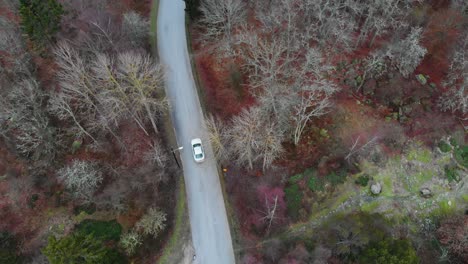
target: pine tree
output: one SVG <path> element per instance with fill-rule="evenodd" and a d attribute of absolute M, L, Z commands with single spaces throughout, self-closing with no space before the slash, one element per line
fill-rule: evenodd
<path fill-rule="evenodd" d="M 123 259 L 118 252 L 109 248 L 105 247 L 102 241 L 96 239 L 91 235 L 86 235 L 79 233 L 74 233 L 58 240 L 53 236 L 49 237 L 48 245 L 41 252 L 46 256 L 51 264 L 77 263 L 94 264 L 107 264 L 122 263 Z"/>
<path fill-rule="evenodd" d="M 26 33 L 37 48 L 44 47 L 47 42 L 51 42 L 55 34 L 60 28 L 61 17 L 64 13 L 62 5 L 55 0 L 20 0 L 20 8 L 19 8 L 21 19 L 21 24 L 22 30 Z"/>

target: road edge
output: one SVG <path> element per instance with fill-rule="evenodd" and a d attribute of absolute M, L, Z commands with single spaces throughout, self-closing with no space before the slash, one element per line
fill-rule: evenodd
<path fill-rule="evenodd" d="M 227 217 L 230 231 L 231 235 L 231 242 L 233 247 L 235 262 L 240 263 L 240 256 L 238 248 L 239 248 L 241 236 L 239 230 L 239 224 L 235 216 L 233 207 L 232 207 L 227 194 L 225 186 L 224 175 L 221 164 L 215 157 L 218 177 L 220 182 L 223 199 L 226 210 Z M 203 83 L 200 78 L 199 74 L 198 69 L 194 60 L 194 55 L 192 44 L 192 35 L 189 30 L 191 18 L 186 14 L 185 25 L 187 45 L 191 67 L 192 69 L 192 75 L 194 76 L 196 89 L 199 99 L 202 111 L 204 117 L 209 112 L 206 105 L 205 94 L 205 89 L 201 89 L 204 87 Z"/>
<path fill-rule="evenodd" d="M 156 259 L 156 263 L 161 264 L 166 264 L 171 255 L 175 252 L 175 248 L 179 243 L 180 238 L 182 235 L 188 222 L 188 214 L 185 189 L 185 183 L 182 170 L 174 172 L 174 176 L 178 177 L 176 187 L 177 194 L 175 195 L 176 203 L 173 226 L 170 236 L 161 251 L 161 255 Z M 152 0 L 150 16 L 150 34 L 149 32 L 151 51 L 152 55 L 155 59 L 159 58 L 157 39 L 157 24 L 159 8 L 159 0 Z M 169 111 L 163 116 L 163 124 L 169 146 L 177 146 L 177 141 L 173 124 L 171 118 Z M 190 225 L 188 225 L 188 230 L 190 230 Z"/>

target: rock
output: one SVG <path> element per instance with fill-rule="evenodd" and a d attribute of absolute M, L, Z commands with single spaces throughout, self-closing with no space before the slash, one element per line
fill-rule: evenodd
<path fill-rule="evenodd" d="M 421 196 L 425 198 L 430 198 L 432 195 L 432 191 L 428 188 L 422 188 L 420 191 Z"/>
<path fill-rule="evenodd" d="M 423 85 L 427 84 L 427 80 L 425 76 L 423 74 L 420 74 L 416 75 L 416 79 L 420 82 L 419 83 Z"/>
<path fill-rule="evenodd" d="M 381 193 L 382 189 L 382 187 L 380 183 L 373 183 L 370 188 L 371 188 L 371 192 L 375 195 L 377 195 Z"/>

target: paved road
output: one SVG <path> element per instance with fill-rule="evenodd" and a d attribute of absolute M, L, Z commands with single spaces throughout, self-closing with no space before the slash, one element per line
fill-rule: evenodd
<path fill-rule="evenodd" d="M 235 262 L 230 232 L 220 184 L 215 162 L 213 158 L 211 146 L 208 141 L 206 129 L 203 124 L 203 117 L 191 69 L 188 51 L 186 45 L 184 0 L 160 0 L 159 6 L 157 35 L 159 54 L 162 62 L 167 67 L 166 86 L 166 91 L 172 107 L 172 117 L 179 145 L 185 148 L 180 152 L 184 171 L 192 235 L 196 256 L 196 263 L 203 264 L 231 264 Z M 202 164 L 197 164 L 193 159 L 191 152 L 190 140 L 197 137 L 202 138 L 205 147 L 206 159 Z"/>

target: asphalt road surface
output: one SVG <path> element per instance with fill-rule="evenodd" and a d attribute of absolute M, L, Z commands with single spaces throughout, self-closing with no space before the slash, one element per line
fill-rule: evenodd
<path fill-rule="evenodd" d="M 204 264 L 231 264 L 235 263 L 231 237 L 222 193 L 212 149 L 207 139 L 207 132 L 203 122 L 203 116 L 191 69 L 186 39 L 185 23 L 184 0 L 159 0 L 157 37 L 160 59 L 167 69 L 166 82 L 166 92 L 172 108 L 172 118 L 178 142 L 184 149 L 180 151 L 185 180 L 192 236 L 196 257 L 195 263 Z M 194 161 L 190 144 L 191 138 L 201 138 L 204 145 L 206 157 L 204 162 L 199 164 Z"/>

